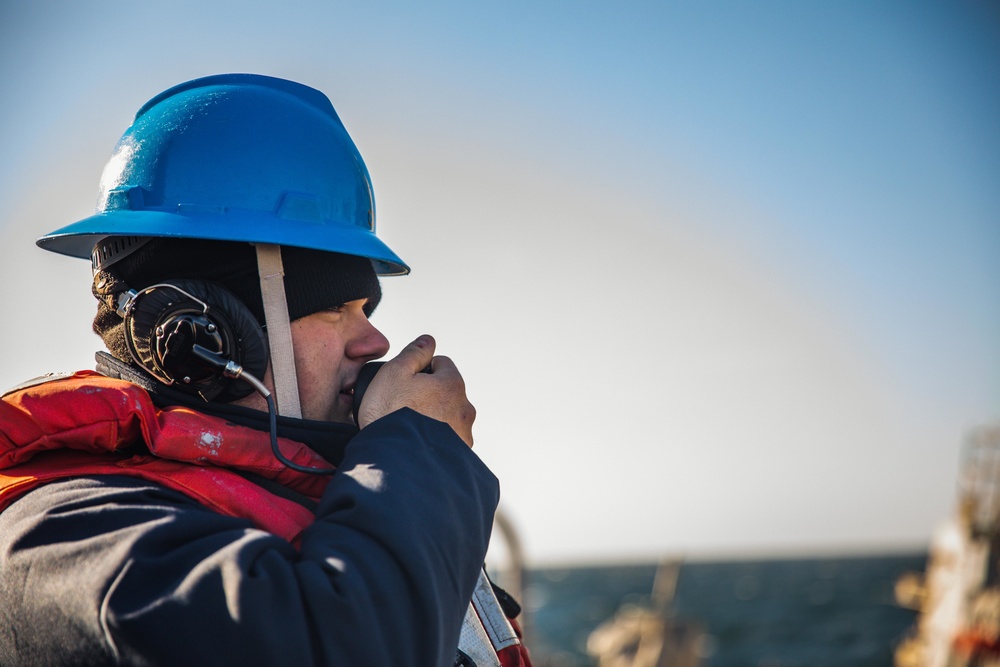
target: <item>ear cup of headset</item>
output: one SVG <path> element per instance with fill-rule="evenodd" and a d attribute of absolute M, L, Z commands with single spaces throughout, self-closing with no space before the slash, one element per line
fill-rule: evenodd
<path fill-rule="evenodd" d="M 229 402 L 253 393 L 253 387 L 246 381 L 225 377 L 222 367 L 208 362 L 191 352 L 196 344 L 216 357 L 239 364 L 248 373 L 259 379 L 263 378 L 268 363 L 268 345 L 262 328 L 250 311 L 234 295 L 219 284 L 200 280 L 174 280 L 167 283 L 150 287 L 139 293 L 125 318 L 125 341 L 136 362 L 161 381 L 183 391 L 199 395 L 206 401 Z"/>

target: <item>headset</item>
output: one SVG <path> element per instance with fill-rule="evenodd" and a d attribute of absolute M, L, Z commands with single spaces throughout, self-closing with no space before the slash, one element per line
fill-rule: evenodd
<path fill-rule="evenodd" d="M 151 285 L 139 291 L 128 289 L 118 297 L 117 312 L 123 319 L 125 344 L 134 362 L 158 380 L 181 391 L 197 395 L 206 401 L 217 400 L 227 402 L 244 397 L 255 391 L 264 397 L 268 405 L 271 449 L 274 456 L 286 466 L 297 471 L 314 474 L 332 474 L 335 469 L 304 466 L 292 462 L 280 452 L 277 441 L 277 410 L 272 394 L 261 381 L 268 365 L 268 344 L 263 329 L 246 306 L 227 289 L 211 281 L 185 279 Z"/>

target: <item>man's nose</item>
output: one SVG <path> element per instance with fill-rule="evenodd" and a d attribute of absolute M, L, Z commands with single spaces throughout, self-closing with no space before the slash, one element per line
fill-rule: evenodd
<path fill-rule="evenodd" d="M 370 360 L 379 358 L 387 354 L 391 345 L 388 340 L 367 318 L 363 316 L 345 350 L 348 356 L 352 358 Z"/>

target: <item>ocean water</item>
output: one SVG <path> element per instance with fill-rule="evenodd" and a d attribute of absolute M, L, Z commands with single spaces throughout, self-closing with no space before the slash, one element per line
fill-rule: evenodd
<path fill-rule="evenodd" d="M 707 667 L 891 667 L 894 648 L 915 623 L 916 612 L 895 605 L 893 588 L 901 573 L 925 570 L 926 552 L 894 555 L 778 560 L 695 562 L 682 564 L 676 583 L 673 609 L 677 617 L 698 624 L 707 635 L 701 664 Z M 621 605 L 649 605 L 657 564 L 638 565 L 539 569 L 528 571 L 524 593 L 525 629 L 536 667 L 577 667 L 597 664 L 585 651 L 589 633 L 614 615 Z"/>

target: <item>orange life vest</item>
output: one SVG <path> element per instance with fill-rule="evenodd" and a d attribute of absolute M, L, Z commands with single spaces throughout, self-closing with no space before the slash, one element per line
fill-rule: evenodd
<path fill-rule="evenodd" d="M 271 454 L 269 434 L 183 407 L 156 408 L 146 390 L 125 381 L 108 378 L 91 371 L 80 371 L 67 378 L 38 384 L 6 394 L 0 402 L 0 511 L 31 489 L 52 480 L 81 475 L 129 475 L 158 483 L 177 491 L 222 514 L 250 520 L 255 526 L 291 541 L 314 520 L 311 512 L 299 503 L 274 495 L 235 471 L 245 471 L 267 478 L 316 500 L 321 495 L 329 477 L 300 473 L 286 468 Z M 279 447 L 295 464 L 325 467 L 330 465 L 302 443 L 279 438 Z M 130 447 L 144 442 L 150 454 L 129 453 Z"/>

